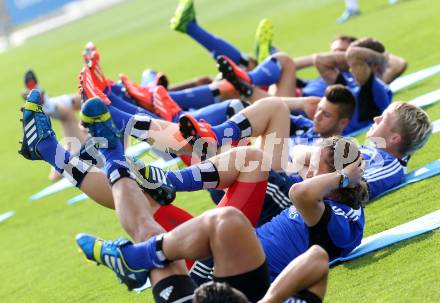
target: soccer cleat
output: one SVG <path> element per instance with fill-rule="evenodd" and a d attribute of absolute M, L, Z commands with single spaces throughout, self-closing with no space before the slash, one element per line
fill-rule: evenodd
<path fill-rule="evenodd" d="M 81 71 L 79 77 L 79 93 L 81 97 L 83 102 L 86 102 L 86 100 L 96 97 L 97 97 L 104 101 L 106 105 L 110 105 L 112 103 L 111 102 L 107 96 L 102 91 L 97 88 L 96 87 L 93 81 L 92 74 L 89 68 L 90 67 L 84 66 Z"/>
<path fill-rule="evenodd" d="M 142 161 L 138 160 L 132 161 L 128 158 L 130 164 L 131 170 L 134 173 L 135 179 L 143 191 L 147 193 L 157 202 L 161 205 L 167 205 L 171 203 L 175 200 L 176 194 L 176 190 L 174 186 L 168 180 L 166 176 L 166 172 L 162 169 L 158 167 L 147 165 Z"/>
<path fill-rule="evenodd" d="M 51 127 L 50 119 L 44 114 L 41 104 L 41 95 L 39 91 L 34 89 L 29 94 L 22 110 L 23 115 L 22 122 L 23 132 L 23 137 L 20 142 L 21 146 L 19 153 L 27 159 L 34 160 L 41 160 L 42 158 L 38 151 L 37 147 L 40 142 L 46 138 L 51 136 L 55 136 L 55 134 Z"/>
<path fill-rule="evenodd" d="M 245 97 L 249 97 L 252 95 L 253 91 L 250 78 L 247 74 L 245 70 L 241 69 L 237 66 L 227 57 L 223 55 L 217 56 L 218 69 L 221 74 L 223 78 L 230 82 L 234 87 L 241 95 Z"/>
<path fill-rule="evenodd" d="M 119 132 L 113 122 L 109 111 L 106 105 L 100 98 L 96 97 L 86 101 L 82 106 L 80 117 L 82 125 L 88 129 L 90 135 L 95 138 L 105 138 L 107 142 L 107 148 L 110 149 L 115 148 L 116 145 L 121 136 Z"/>
<path fill-rule="evenodd" d="M 87 259 L 99 265 L 101 264 L 111 269 L 116 275 L 120 282 L 126 285 L 129 290 L 142 287 L 148 279 L 149 271 L 145 269 L 139 270 L 132 270 L 127 264 L 121 251 L 121 247 L 132 244 L 129 240 L 121 238 L 114 241 L 105 240 L 98 239 L 90 234 L 81 233 L 76 236 L 76 242 L 80 250 L 85 255 Z"/>
<path fill-rule="evenodd" d="M 340 24 L 342 24 L 346 22 L 350 19 L 352 18 L 360 15 L 360 11 L 345 10 L 341 16 L 337 19 L 337 23 Z"/>
<path fill-rule="evenodd" d="M 128 79 L 128 76 L 124 74 L 120 74 L 120 79 L 128 96 L 134 99 L 137 105 L 152 112 L 154 111 L 154 108 L 152 100 L 152 95 L 150 91 L 150 88 L 139 85 Z"/>
<path fill-rule="evenodd" d="M 153 88 L 160 85 L 167 89 L 168 89 L 169 82 L 167 77 L 164 73 L 160 72 L 155 72 L 157 71 L 150 69 L 146 69 L 142 74 L 141 83 L 139 84 L 143 87 L 146 87 Z"/>
<path fill-rule="evenodd" d="M 188 140 L 188 143 L 195 146 L 198 141 L 197 147 L 202 149 L 200 150 L 195 150 L 200 153 L 202 161 L 206 159 L 207 155 L 211 148 L 215 147 L 215 150 L 219 143 L 216 134 L 212 130 L 210 124 L 203 121 L 198 121 L 194 118 L 188 114 L 183 114 L 179 119 L 179 128 L 180 132 L 184 138 Z"/>
<path fill-rule="evenodd" d="M 259 63 L 263 62 L 266 58 L 270 56 L 271 52 L 273 36 L 273 25 L 270 19 L 262 19 L 259 24 L 257 28 L 256 35 L 255 40 L 256 38 L 256 43 L 255 52 L 258 64 Z"/>
<path fill-rule="evenodd" d="M 170 97 L 166 89 L 162 86 L 157 86 L 154 91 L 153 100 L 154 112 L 166 120 L 172 122 L 174 117 L 176 117 L 182 110 L 178 104 Z"/>
<path fill-rule="evenodd" d="M 85 65 L 89 67 L 92 75 L 92 79 L 97 88 L 101 91 L 110 86 L 110 81 L 107 79 L 102 70 L 99 63 L 100 57 L 99 53 L 95 46 L 92 42 L 88 42 L 83 53 L 83 58 Z"/>
<path fill-rule="evenodd" d="M 30 91 L 33 89 L 36 89 L 38 86 L 38 81 L 36 76 L 33 70 L 29 69 L 31 70 L 26 71 L 24 78 L 24 83 L 27 90 Z"/>
<path fill-rule="evenodd" d="M 170 28 L 177 31 L 184 33 L 186 33 L 188 25 L 191 21 L 195 21 L 196 15 L 194 7 L 193 0 L 180 0 L 175 12 L 174 16 L 170 21 Z"/>

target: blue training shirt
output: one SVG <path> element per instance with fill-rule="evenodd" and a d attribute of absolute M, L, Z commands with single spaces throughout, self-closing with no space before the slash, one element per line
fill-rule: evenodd
<path fill-rule="evenodd" d="M 336 84 L 341 84 L 346 86 L 352 93 L 355 97 L 356 107 L 352 118 L 348 126 L 344 130 L 343 134 L 345 135 L 365 127 L 372 123 L 373 118 L 382 114 L 382 113 L 391 102 L 393 96 L 392 92 L 386 84 L 372 73 L 368 81 L 363 86 L 359 86 L 350 72 L 341 72 L 337 79 Z M 328 86 L 324 80 L 321 77 L 305 82 L 305 86 L 302 88 L 303 96 L 314 96 L 323 97 Z"/>
<path fill-rule="evenodd" d="M 387 190 L 401 183 L 405 175 L 406 166 L 406 162 L 401 161 L 392 155 L 381 149 L 370 146 L 360 146 L 360 150 L 366 163 L 365 171 L 363 177 L 368 182 L 369 200 L 373 199 Z"/>
<path fill-rule="evenodd" d="M 310 227 L 306 225 L 301 216 L 294 206 L 284 210 L 284 211 L 269 222 L 256 229 L 256 234 L 262 246 L 266 256 L 270 274 L 271 281 L 273 281 L 291 261 L 306 251 L 310 247 L 309 238 Z M 339 255 L 330 257 L 334 258 L 346 255 L 359 245 L 363 236 L 364 224 L 364 212 L 362 208 L 355 210 L 343 204 L 330 200 L 323 200 L 330 208 L 330 216 L 326 228 L 328 234 L 332 243 L 339 249 Z"/>

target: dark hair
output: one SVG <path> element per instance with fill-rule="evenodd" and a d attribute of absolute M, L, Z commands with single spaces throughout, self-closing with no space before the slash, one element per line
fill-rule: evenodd
<path fill-rule="evenodd" d="M 349 89 L 342 85 L 338 84 L 328 86 L 326 90 L 324 95 L 326 99 L 330 102 L 339 106 L 339 118 L 346 118 L 351 119 L 355 109 L 355 99 L 353 95 Z"/>
<path fill-rule="evenodd" d="M 357 40 L 357 38 L 353 36 L 347 35 L 340 35 L 336 37 L 335 38 L 333 41 L 340 40 L 347 42 L 351 44 L 353 42 Z"/>
<path fill-rule="evenodd" d="M 331 172 L 344 168 L 357 160 L 360 156 L 360 152 L 356 143 L 349 139 L 341 136 L 333 136 L 333 137 L 322 139 L 317 145 L 323 148 L 327 153 L 326 162 L 331 169 Z M 328 194 L 327 197 L 355 209 L 365 206 L 369 199 L 368 190 L 368 185 L 363 179 L 359 184 L 352 188 L 341 188 L 333 191 Z"/>
<path fill-rule="evenodd" d="M 249 302 L 244 294 L 225 283 L 213 282 L 208 282 L 203 284 L 195 290 L 193 299 L 192 303 L 247 303 Z"/>
<path fill-rule="evenodd" d="M 362 38 L 352 43 L 351 46 L 362 47 L 367 48 L 382 54 L 385 52 L 385 48 L 383 44 L 377 40 L 373 38 Z"/>

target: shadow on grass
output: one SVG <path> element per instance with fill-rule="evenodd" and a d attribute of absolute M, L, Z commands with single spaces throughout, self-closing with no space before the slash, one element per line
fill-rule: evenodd
<path fill-rule="evenodd" d="M 433 232 L 429 232 L 427 233 L 408 240 L 403 241 L 388 247 L 366 255 L 355 260 L 346 262 L 338 266 L 343 266 L 348 269 L 355 269 L 366 266 L 370 264 L 374 263 L 391 255 L 400 249 L 407 246 L 429 239 L 433 236 Z"/>

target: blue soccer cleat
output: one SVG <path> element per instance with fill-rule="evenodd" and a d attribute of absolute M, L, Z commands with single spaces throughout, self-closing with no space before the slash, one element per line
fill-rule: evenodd
<path fill-rule="evenodd" d="M 27 159 L 34 160 L 41 160 L 42 158 L 38 151 L 37 147 L 40 142 L 46 138 L 55 135 L 54 131 L 52 129 L 50 120 L 43 111 L 41 103 L 41 92 L 35 89 L 28 94 L 24 107 L 22 108 L 23 118 L 21 119 L 23 128 L 23 139 L 19 142 L 21 145 L 20 154 Z"/>
<path fill-rule="evenodd" d="M 166 172 L 162 169 L 158 167 L 147 165 L 142 161 L 137 160 L 135 161 L 130 161 L 131 163 L 132 170 L 134 173 L 135 179 L 142 190 L 147 193 L 157 202 L 161 205 L 167 205 L 171 203 L 175 200 L 176 194 L 176 190 L 174 185 L 170 182 L 166 176 Z"/>
<path fill-rule="evenodd" d="M 88 128 L 90 135 L 95 138 L 104 138 L 108 144 L 107 148 L 112 149 L 116 147 L 121 135 L 112 121 L 110 113 L 106 104 L 98 97 L 93 98 L 89 99 L 83 104 L 80 115 L 81 121 L 84 127 Z"/>
<path fill-rule="evenodd" d="M 81 233 L 76 236 L 76 242 L 79 248 L 85 255 L 87 259 L 99 265 L 101 264 L 109 268 L 114 272 L 121 283 L 125 284 L 130 291 L 134 289 L 142 287 L 148 279 L 149 271 L 145 269 L 139 270 L 134 270 L 129 267 L 124 259 L 120 248 L 126 245 L 130 245 L 132 244 L 129 240 L 121 238 L 114 241 L 97 239 L 97 238 L 89 234 Z"/>

